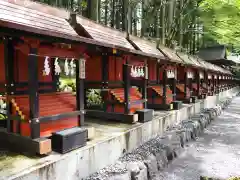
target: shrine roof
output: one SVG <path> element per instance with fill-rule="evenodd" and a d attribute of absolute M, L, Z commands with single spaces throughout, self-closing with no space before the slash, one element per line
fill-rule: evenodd
<path fill-rule="evenodd" d="M 196 64 L 190 59 L 188 54 L 181 52 L 176 52 L 176 53 L 182 60 L 185 64 L 193 66 L 196 66 Z"/>
<path fill-rule="evenodd" d="M 167 57 L 172 61 L 176 62 L 177 63 L 184 63 L 182 59 L 177 55 L 175 50 L 165 47 L 166 46 L 159 45 L 159 50 Z"/>
<path fill-rule="evenodd" d="M 110 36 L 114 31 L 115 33 L 113 36 L 104 41 L 99 38 L 98 39 L 92 34 L 96 39 L 92 39 L 87 37 L 80 36 L 74 29 L 67 20 L 70 18 L 70 13 L 64 9 L 49 6 L 41 3 L 28 0 L 14 1 L 16 0 L 0 0 L 0 27 L 5 27 L 11 29 L 23 31 L 40 35 L 50 36 L 64 39 L 82 43 L 86 43 L 90 45 L 95 45 L 109 48 L 113 48 L 124 51 L 143 56 L 149 56 L 149 54 L 136 50 L 126 39 L 124 33 L 104 26 L 104 31 L 108 31 Z M 110 43 L 114 36 L 114 40 L 121 38 L 122 43 L 118 44 L 116 43 Z M 85 28 L 91 29 L 89 24 L 85 22 Z M 82 23 L 84 22 L 83 18 L 80 18 Z M 96 22 L 95 25 L 99 25 Z M 100 34 L 101 36 L 104 34 Z M 127 44 L 124 46 L 122 45 Z M 98 28 L 98 26 L 95 27 Z"/>
<path fill-rule="evenodd" d="M 201 48 L 198 53 L 199 57 L 200 57 L 206 61 L 210 62 L 211 63 L 222 65 L 227 65 L 229 66 L 234 65 L 237 63 L 231 60 L 227 59 L 227 49 L 225 45 L 215 45 L 217 46 L 212 46 L 204 48 Z"/>
<path fill-rule="evenodd" d="M 188 57 L 195 65 L 195 66 L 203 68 L 206 68 L 199 62 L 201 61 L 198 57 L 191 55 L 188 56 Z"/>
<path fill-rule="evenodd" d="M 1 0 L 0 3 L 0 24 L 1 26 L 35 33 L 44 35 L 48 35 L 60 37 L 69 36 L 73 37 L 77 37 L 78 35 L 67 21 L 63 18 L 56 16 L 47 13 L 32 9 L 29 8 L 18 4 L 11 3 L 7 1 Z"/>
<path fill-rule="evenodd" d="M 123 32 L 106 26 L 95 22 L 81 16 L 77 16 L 76 19 L 78 24 L 84 28 L 86 35 L 87 33 L 88 38 L 90 38 L 94 39 L 103 43 L 113 44 L 114 45 L 119 46 L 130 49 L 135 49 L 126 38 L 126 33 Z"/>
<path fill-rule="evenodd" d="M 158 49 L 157 48 L 156 43 L 152 42 L 148 40 L 145 40 L 145 39 L 130 35 L 129 36 L 129 40 L 133 43 L 136 48 L 146 53 L 153 54 L 159 56 L 159 59 L 164 59 L 166 58 L 162 52 Z"/>

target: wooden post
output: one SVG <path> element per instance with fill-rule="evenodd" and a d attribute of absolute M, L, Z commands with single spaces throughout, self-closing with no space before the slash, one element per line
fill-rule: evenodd
<path fill-rule="evenodd" d="M 156 70 L 157 76 L 156 75 L 157 80 L 157 84 L 160 84 L 160 76 L 159 78 L 160 70 L 160 64 L 157 60 Z"/>
<path fill-rule="evenodd" d="M 214 94 L 215 94 L 215 78 L 213 74 L 212 76 L 212 81 L 211 79 L 212 88 L 213 89 L 211 89 Z"/>
<path fill-rule="evenodd" d="M 124 64 L 123 67 L 123 74 L 124 90 L 124 104 L 125 106 L 124 111 L 127 115 L 129 112 L 129 94 L 130 84 L 129 69 L 128 64 Z"/>
<path fill-rule="evenodd" d="M 109 71 L 109 58 L 108 54 L 104 53 L 102 55 L 102 88 L 101 95 L 103 99 L 103 110 L 106 111 L 107 111 L 107 105 L 106 101 L 107 91 L 104 90 L 107 88 L 108 88 Z M 112 106 L 114 106 L 113 103 Z M 112 108 L 113 110 L 113 107 Z"/>
<path fill-rule="evenodd" d="M 4 42 L 4 55 L 5 73 L 5 77 L 6 85 L 5 83 L 6 91 L 6 96 L 8 96 L 14 94 L 14 88 L 13 90 L 14 84 L 14 64 L 13 66 L 14 60 L 14 50 L 11 39 L 8 37 L 4 37 L 3 44 Z M 10 115 L 11 117 L 11 101 L 8 97 L 6 102 L 7 120 L 7 130 L 8 132 L 12 132 L 13 131 L 13 127 L 12 125 Z"/>
<path fill-rule="evenodd" d="M 175 71 L 175 75 L 172 82 L 172 88 L 173 86 L 172 90 L 173 88 L 172 94 L 173 92 L 173 101 L 176 101 L 176 90 L 177 76 L 177 71 Z"/>
<path fill-rule="evenodd" d="M 148 68 L 145 64 L 144 70 L 145 74 L 142 90 L 142 96 L 143 100 L 145 100 L 143 104 L 143 105 L 146 110 L 147 106 L 147 100 L 146 102 L 147 98 L 147 86 L 148 82 L 147 84 L 148 80 Z"/>
<path fill-rule="evenodd" d="M 188 85 L 190 93 L 190 95 L 191 97 L 193 93 L 192 90 L 193 92 L 192 88 L 193 78 L 189 78 L 188 81 Z"/>
<path fill-rule="evenodd" d="M 80 126 L 84 126 L 85 117 L 84 114 L 84 99 L 85 91 L 84 87 L 85 75 L 85 65 L 86 61 L 85 59 L 81 59 L 76 61 L 76 94 L 77 110 L 81 112 L 80 116 L 78 116 L 78 125 Z"/>
<path fill-rule="evenodd" d="M 29 93 L 29 108 L 30 110 L 29 121 L 31 129 L 31 135 L 32 139 L 35 139 L 40 137 L 40 123 L 38 119 L 39 115 L 39 103 L 38 84 L 39 86 L 38 77 L 38 63 L 37 52 L 38 54 L 37 48 L 33 47 L 30 47 L 30 52 L 28 60 L 28 69 Z"/>
<path fill-rule="evenodd" d="M 188 81 L 187 70 L 188 69 L 184 68 L 184 81 L 185 79 L 184 84 L 184 100 L 187 96 L 187 91 Z"/>
<path fill-rule="evenodd" d="M 208 78 L 208 73 L 206 73 L 206 81 L 208 92 L 209 94 L 209 87 L 211 90 L 211 79 Z"/>
<path fill-rule="evenodd" d="M 167 73 L 166 69 L 164 69 L 163 74 L 163 104 L 166 105 L 166 100 L 167 100 L 166 96 L 166 92 L 167 88 L 166 89 L 167 84 L 167 80 L 168 76 L 167 78 Z"/>
<path fill-rule="evenodd" d="M 197 95 L 199 98 L 200 94 L 200 83 L 201 79 L 200 78 L 200 74 L 199 70 L 197 70 L 196 77 L 195 77 L 197 81 Z"/>

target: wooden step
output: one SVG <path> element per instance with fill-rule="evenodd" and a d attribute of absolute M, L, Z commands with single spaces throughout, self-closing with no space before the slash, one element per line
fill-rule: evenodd
<path fill-rule="evenodd" d="M 39 116 L 47 116 L 59 114 L 67 112 L 71 112 L 75 110 L 76 108 L 76 97 L 70 93 L 60 93 L 54 94 L 50 93 L 52 94 L 40 94 L 39 97 Z M 15 101 L 17 104 L 17 105 L 26 117 L 29 117 L 29 97 L 25 95 L 23 96 L 15 96 Z"/>

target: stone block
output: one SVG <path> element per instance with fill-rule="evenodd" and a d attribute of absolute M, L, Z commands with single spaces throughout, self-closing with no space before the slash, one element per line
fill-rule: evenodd
<path fill-rule="evenodd" d="M 107 180 L 131 180 L 131 176 L 129 172 L 124 172 L 126 173 L 111 175 L 113 176 L 108 177 Z"/>
<path fill-rule="evenodd" d="M 200 130 L 203 131 L 204 127 L 205 129 L 207 125 L 207 121 L 206 121 L 204 116 L 202 116 L 199 114 L 196 115 L 192 117 L 191 118 L 192 121 L 198 121 L 198 122 L 200 125 Z"/>
<path fill-rule="evenodd" d="M 209 109 L 205 109 L 201 112 L 204 114 L 209 114 L 210 121 L 214 120 L 215 116 L 216 118 L 214 111 L 213 111 Z"/>
<path fill-rule="evenodd" d="M 190 121 L 186 122 L 184 122 L 183 125 L 184 128 L 191 132 L 191 139 L 194 139 L 195 140 L 197 136 L 196 128 L 195 128 L 194 124 Z"/>
<path fill-rule="evenodd" d="M 163 170 L 163 168 L 167 166 L 168 160 L 166 151 L 162 150 L 161 151 L 155 154 L 155 155 L 157 162 L 158 170 L 160 170 L 158 171 Z"/>
<path fill-rule="evenodd" d="M 131 180 L 148 180 L 148 176 L 147 167 L 143 164 L 145 163 L 138 161 L 140 162 L 130 162 L 128 165 L 128 171 L 130 171 L 131 176 Z"/>
<path fill-rule="evenodd" d="M 178 129 L 177 133 L 180 138 L 181 147 L 184 147 L 185 143 L 188 141 L 187 137 L 187 133 L 189 132 L 187 132 L 183 129 L 179 130 Z"/>
<path fill-rule="evenodd" d="M 152 155 L 148 156 L 146 160 L 144 160 L 144 163 L 147 168 L 148 174 L 148 176 L 149 180 L 152 180 L 156 178 L 158 172 L 158 168 L 157 161 L 155 156 L 151 154 Z"/>

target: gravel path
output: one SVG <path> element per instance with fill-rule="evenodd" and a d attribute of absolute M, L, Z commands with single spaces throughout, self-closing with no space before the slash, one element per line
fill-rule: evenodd
<path fill-rule="evenodd" d="M 232 176 L 240 176 L 240 97 L 236 97 L 228 107 L 228 108 L 224 110 L 223 114 L 211 123 L 204 132 L 195 142 L 189 143 L 187 147 L 183 150 L 182 154 L 166 167 L 158 176 L 157 180 L 198 180 L 201 175 L 211 177 L 217 178 L 224 179 L 228 178 Z"/>

